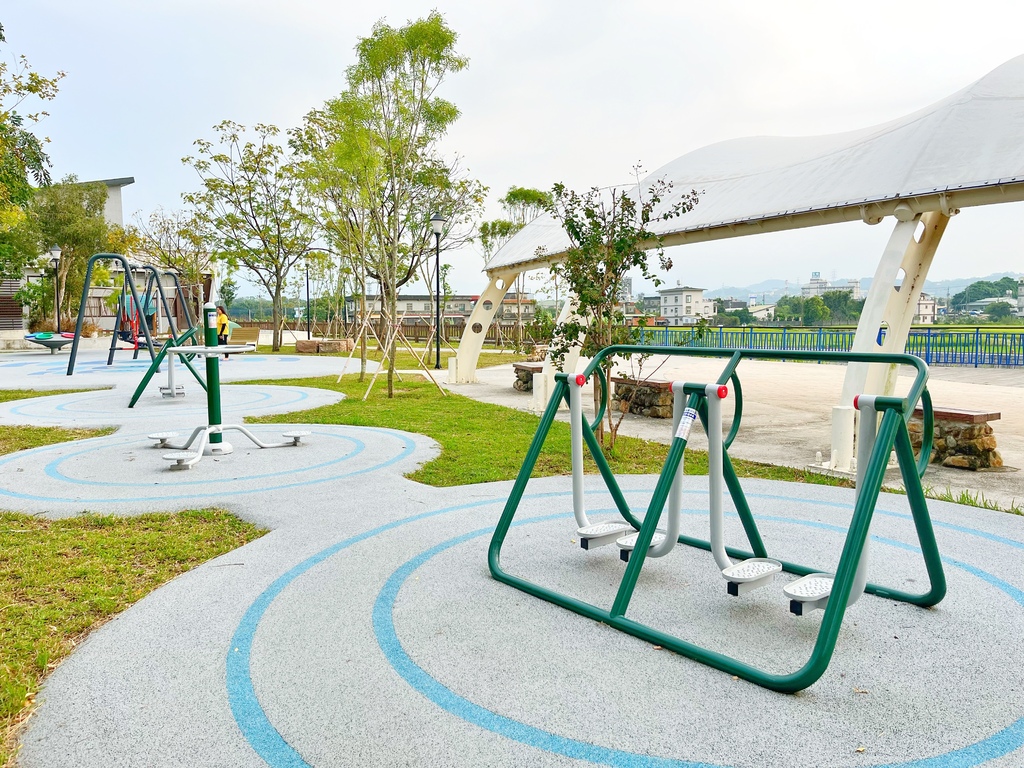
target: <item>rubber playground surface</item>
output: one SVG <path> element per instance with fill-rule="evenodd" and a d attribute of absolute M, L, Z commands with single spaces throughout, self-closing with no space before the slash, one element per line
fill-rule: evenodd
<path fill-rule="evenodd" d="M 634 766 L 1021 766 L 1024 758 L 1024 520 L 1016 516 L 933 501 L 929 503 L 948 583 L 948 596 L 931 610 L 866 595 L 849 609 L 830 667 L 818 682 L 795 696 L 773 693 L 558 608 L 491 579 L 487 567 L 487 545 L 512 483 L 437 489 L 410 482 L 402 475 L 437 454 L 437 445 L 423 436 L 390 430 L 314 424 L 300 446 L 261 451 L 238 434 L 231 455 L 205 458 L 189 472 L 173 472 L 148 433 L 173 429 L 185 434 L 206 420 L 205 401 L 194 385 L 183 400 L 161 400 L 154 383 L 134 410 L 124 407 L 144 368 L 116 374 L 100 370 L 63 381 L 47 352 L 0 356 L 0 379 L 5 387 L 117 385 L 112 389 L 0 404 L 1 423 L 121 425 L 115 435 L 0 456 L 0 507 L 56 516 L 89 511 L 123 514 L 219 505 L 272 530 L 268 535 L 171 581 L 96 632 L 50 676 L 23 741 L 22 766 Z M 790 615 L 780 586 L 792 576 L 739 598 L 730 597 L 709 553 L 680 546 L 664 558 L 646 561 L 629 613 L 635 619 L 777 673 L 799 668 L 810 655 L 822 614 Z M 624 571 L 614 546 L 584 552 L 575 540 L 569 477 L 531 481 L 502 556 L 506 569 L 606 609 Z M 853 491 L 748 479 L 742 483 L 772 555 L 833 570 L 853 511 Z M 904 496 L 882 493 L 873 523 L 870 580 L 918 592 L 927 578 Z M 244 415 L 287 412 L 335 401 L 337 393 L 283 386 L 227 386 L 223 387 L 225 423 L 240 423 Z M 224 378 L 295 377 L 339 370 L 338 359 L 252 357 L 234 359 L 222 368 Z M 688 477 L 683 500 L 683 532 L 708 537 L 707 478 Z M 587 476 L 587 504 L 594 517 L 612 517 L 612 502 L 599 476 Z M 644 510 L 657 478 L 620 478 L 631 508 Z M 275 440 L 289 425 L 252 425 L 261 439 Z M 726 537 L 739 545 L 743 534 L 734 514 L 727 514 Z"/>

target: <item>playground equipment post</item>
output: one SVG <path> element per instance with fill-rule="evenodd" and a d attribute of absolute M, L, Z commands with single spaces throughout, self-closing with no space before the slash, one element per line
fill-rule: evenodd
<path fill-rule="evenodd" d="M 206 360 L 208 415 L 208 425 L 221 425 L 221 410 L 219 372 L 219 360 L 217 356 L 207 356 Z M 218 345 L 217 330 L 217 318 L 216 307 L 211 301 L 204 305 L 203 317 L 204 327 L 204 342 L 207 347 L 214 347 Z M 209 440 L 211 444 L 220 444 L 223 440 L 223 434 L 218 431 L 210 433 Z"/>

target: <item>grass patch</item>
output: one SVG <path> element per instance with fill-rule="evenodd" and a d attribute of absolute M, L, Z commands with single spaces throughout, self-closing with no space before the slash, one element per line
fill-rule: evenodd
<path fill-rule="evenodd" d="M 94 429 L 47 427 L 15 426 L 0 425 L 0 455 L 57 443 L 107 435 L 114 432 L 115 428 Z"/>
<path fill-rule="evenodd" d="M 480 354 L 477 367 L 481 368 L 508 363 L 519 362 L 527 359 L 528 354 L 511 351 L 502 352 L 496 351 L 485 351 Z M 399 348 L 396 358 L 396 368 L 400 370 L 406 370 L 418 368 L 420 363 L 406 350 Z M 292 345 L 282 345 L 282 350 L 273 353 L 271 345 L 259 345 L 256 353 L 269 355 L 278 354 L 296 354 Z M 384 354 L 377 348 L 376 341 L 367 348 L 367 359 L 376 362 L 381 362 Z M 448 349 L 442 349 L 441 357 L 443 370 L 448 370 L 448 357 L 454 357 L 455 353 Z M 341 353 L 324 353 L 316 356 L 324 357 L 349 358 L 350 352 Z M 352 364 L 358 367 L 359 354 L 358 347 L 352 358 Z M 427 352 L 423 347 L 412 347 L 424 359 Z M 433 369 L 432 362 L 428 367 Z M 348 370 L 353 370 L 352 365 Z"/>
<path fill-rule="evenodd" d="M 440 487 L 515 479 L 540 420 L 532 414 L 496 405 L 483 403 L 452 393 L 443 398 L 429 382 L 407 380 L 396 385 L 396 399 L 388 400 L 381 389 L 375 390 L 365 404 L 361 399 L 368 385 L 355 375 L 346 375 L 339 385 L 334 377 L 248 382 L 312 387 L 342 392 L 347 397 L 339 403 L 294 413 L 262 417 L 251 421 L 265 423 L 318 423 L 390 428 L 424 434 L 441 444 L 441 455 L 407 476 L 413 481 Z M 659 474 L 667 455 L 668 445 L 620 435 L 614 452 L 607 458 L 616 474 Z M 549 434 L 532 476 L 571 475 L 570 437 L 568 423 L 555 422 Z M 853 487 L 849 481 L 785 467 L 733 459 L 738 476 Z M 706 451 L 688 450 L 685 455 L 686 474 L 708 474 Z M 597 472 L 596 466 L 588 458 L 586 472 Z"/>
<path fill-rule="evenodd" d="M 33 710 L 34 698 L 44 677 L 74 649 L 85 635 L 165 582 L 205 561 L 236 548 L 262 535 L 263 531 L 220 510 L 203 510 L 171 514 L 150 514 L 129 518 L 89 515 L 53 521 L 16 513 L 0 513 L 0 727 L 4 733 L 0 746 L 0 766 L 14 765 L 16 735 Z"/>
<path fill-rule="evenodd" d="M 85 388 L 81 389 L 40 390 L 12 389 L 14 390 L 0 390 L 0 403 L 10 401 L 55 395 L 67 394 L 80 392 L 97 391 L 96 389 Z"/>
<path fill-rule="evenodd" d="M 954 491 L 949 487 L 942 491 L 938 491 L 928 486 L 924 491 L 926 497 L 937 500 L 951 502 L 957 504 L 1018 515 L 1024 515 L 1024 509 L 1013 501 L 1007 508 L 998 503 L 986 498 L 982 492 L 972 492 L 965 489 L 958 492 Z"/>

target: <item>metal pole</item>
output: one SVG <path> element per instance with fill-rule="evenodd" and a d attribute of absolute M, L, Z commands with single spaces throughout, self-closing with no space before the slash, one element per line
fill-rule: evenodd
<path fill-rule="evenodd" d="M 219 372 L 219 364 L 218 355 L 206 356 L 208 415 L 208 425 L 213 426 L 218 426 L 222 423 L 221 410 Z M 211 302 L 204 305 L 203 317 L 204 321 L 204 341 L 206 347 L 214 347 L 218 345 L 217 330 L 217 317 L 216 306 Z M 222 432 L 214 431 L 209 436 L 209 443 L 214 444 L 220 444 L 223 440 Z"/>
<path fill-rule="evenodd" d="M 308 262 L 305 269 L 306 308 L 307 341 L 311 339 L 310 320 L 310 302 L 309 277 Z"/>
<path fill-rule="evenodd" d="M 58 334 L 60 333 L 60 303 L 59 280 L 59 260 L 55 259 L 54 269 L 55 291 L 55 329 Z"/>
<path fill-rule="evenodd" d="M 436 345 L 435 370 L 441 370 L 440 356 L 441 352 L 441 304 L 442 300 L 441 291 L 440 266 L 440 253 L 439 249 L 440 233 L 435 233 L 436 275 L 436 314 L 435 335 Z"/>

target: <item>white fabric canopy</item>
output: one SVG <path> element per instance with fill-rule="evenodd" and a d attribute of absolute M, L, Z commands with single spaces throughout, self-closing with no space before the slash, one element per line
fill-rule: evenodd
<path fill-rule="evenodd" d="M 866 218 L 872 220 L 891 213 L 898 202 L 906 202 L 915 213 L 1024 199 L 1024 55 L 1007 62 L 972 85 L 923 110 L 879 126 L 846 133 L 815 137 L 753 137 L 722 142 L 688 153 L 653 172 L 637 188 L 645 191 L 656 178 L 672 182 L 674 189 L 660 204 L 664 209 L 692 189 L 700 192 L 700 202 L 690 213 L 651 226 L 667 245 Z M 552 260 L 570 245 L 560 225 L 547 213 L 527 225 L 499 250 L 485 268 L 489 272 Z"/>

